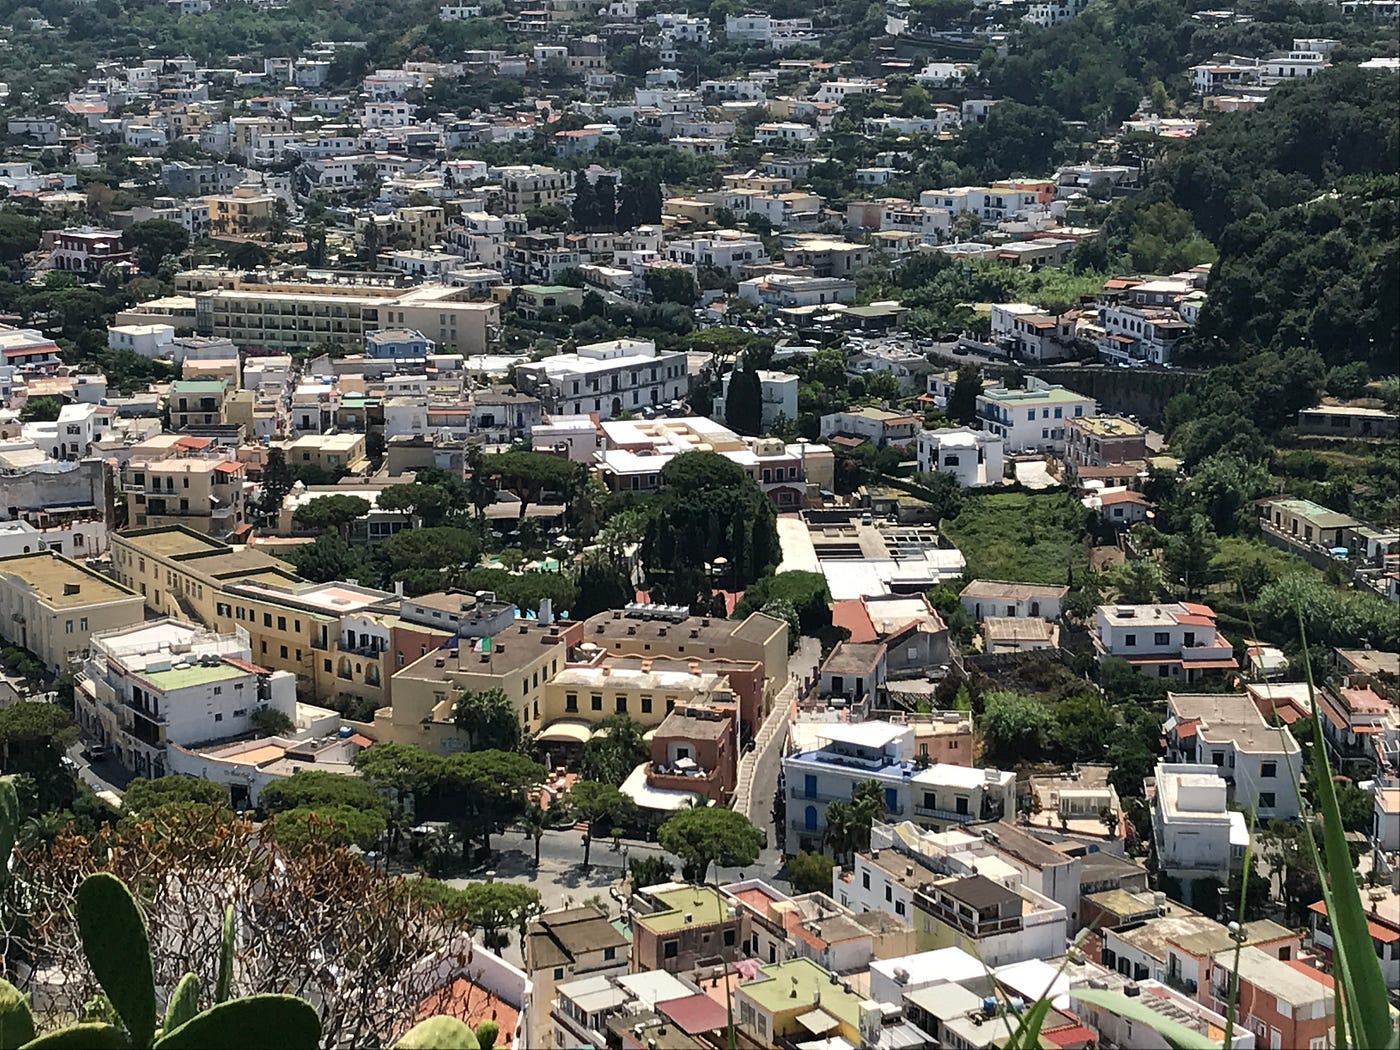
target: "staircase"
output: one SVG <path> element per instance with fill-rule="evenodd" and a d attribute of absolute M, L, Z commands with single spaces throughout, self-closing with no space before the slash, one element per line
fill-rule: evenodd
<path fill-rule="evenodd" d="M 750 818 L 757 825 L 761 827 L 770 823 L 769 814 L 765 811 L 756 815 L 753 811 L 753 786 L 755 771 L 761 758 L 774 746 L 781 748 L 786 736 L 788 723 L 793 703 L 798 696 L 800 681 L 791 678 L 778 695 L 771 710 L 761 726 L 754 740 L 754 749 L 741 756 L 738 769 L 738 783 L 733 797 L 732 808 Z M 760 799 L 761 806 L 766 807 L 768 799 Z"/>

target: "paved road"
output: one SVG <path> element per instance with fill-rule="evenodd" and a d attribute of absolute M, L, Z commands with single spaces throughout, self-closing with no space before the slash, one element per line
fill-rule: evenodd
<path fill-rule="evenodd" d="M 68 747 L 67 755 L 74 763 L 78 777 L 94 791 L 111 791 L 120 796 L 134 777 L 116 759 L 109 755 L 93 763 L 83 752 L 88 743 L 81 741 Z"/>

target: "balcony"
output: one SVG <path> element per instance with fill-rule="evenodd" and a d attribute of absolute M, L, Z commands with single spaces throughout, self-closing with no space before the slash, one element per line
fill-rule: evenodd
<path fill-rule="evenodd" d="M 930 819 L 942 820 L 957 823 L 967 823 L 977 819 L 975 814 L 968 812 L 961 813 L 938 808 L 924 806 L 916 804 L 912 808 L 915 816 Z"/>
<path fill-rule="evenodd" d="M 836 802 L 849 802 L 851 798 L 850 794 L 836 795 L 818 792 L 814 793 L 807 793 L 801 788 L 794 786 L 789 788 L 789 798 L 795 801 L 801 801 L 825 803 Z"/>

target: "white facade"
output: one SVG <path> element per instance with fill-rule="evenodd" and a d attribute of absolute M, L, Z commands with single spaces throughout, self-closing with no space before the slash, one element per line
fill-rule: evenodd
<path fill-rule="evenodd" d="M 767 370 L 758 370 L 762 399 L 762 425 L 766 429 L 780 418 L 791 420 L 797 419 L 798 377 L 791 374 Z M 720 396 L 714 402 L 713 417 L 722 421 L 725 416 L 730 381 L 734 372 L 729 372 L 723 377 Z"/>
<path fill-rule="evenodd" d="M 916 441 L 918 470 L 922 473 L 937 472 L 952 475 L 963 487 L 976 487 L 1001 484 L 1004 472 L 1003 439 L 997 435 L 964 427 L 920 431 Z"/>
<path fill-rule="evenodd" d="M 155 778 L 168 772 L 167 746 L 200 744 L 252 733 L 252 714 L 263 707 L 272 709 L 296 721 L 295 675 L 285 671 L 269 671 L 252 664 L 247 631 L 241 628 L 225 635 L 167 618 L 96 634 L 75 694 L 79 722 L 111 746 L 116 757 L 133 773 Z"/>
<path fill-rule="evenodd" d="M 148 325 L 116 325 L 108 327 L 108 344 L 110 349 L 130 351 L 144 357 L 152 359 L 170 355 L 170 346 L 175 340 L 175 330 L 173 326 L 158 324 Z"/>
<path fill-rule="evenodd" d="M 1066 442 L 1066 420 L 1098 414 L 1095 399 L 1058 386 L 1047 386 L 1031 377 L 1027 388 L 1014 390 L 998 387 L 987 389 L 976 398 L 976 411 L 983 429 L 1004 438 L 1007 452 L 1046 451 L 1063 454 Z"/>
<path fill-rule="evenodd" d="M 1237 667 L 1232 644 L 1216 629 L 1214 612 L 1209 607 L 1192 603 L 1099 606 L 1096 613 L 1094 643 L 1100 659 L 1106 656 L 1124 658 L 1143 674 L 1177 683 L 1191 683 L 1213 672 L 1228 671 Z"/>
<path fill-rule="evenodd" d="M 517 387 L 540 398 L 550 412 L 582 415 L 597 413 L 604 421 L 629 412 L 665 404 L 683 397 L 688 389 L 687 356 L 680 352 L 659 352 L 653 342 L 621 339 L 579 347 L 575 353 L 555 355 L 537 363 L 516 366 Z"/>
<path fill-rule="evenodd" d="M 1185 880 L 1213 877 L 1226 882 L 1237 847 L 1241 856 L 1248 837 L 1243 815 L 1229 809 L 1225 782 L 1211 765 L 1158 763 L 1155 769 L 1152 826 L 1159 867 L 1167 874 Z M 1237 841 L 1242 830 L 1245 841 Z"/>
<path fill-rule="evenodd" d="M 1163 727 L 1168 761 L 1211 765 L 1220 777 L 1230 782 L 1231 801 L 1256 812 L 1258 821 L 1298 819 L 1300 812 L 1297 786 L 1305 768 L 1299 745 L 1288 730 L 1270 726 L 1250 698 L 1237 694 L 1194 694 L 1168 693 L 1168 718 Z"/>

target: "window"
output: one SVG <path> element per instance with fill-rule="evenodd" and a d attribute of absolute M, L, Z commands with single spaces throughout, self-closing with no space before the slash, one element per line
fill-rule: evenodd
<path fill-rule="evenodd" d="M 213 717 L 214 722 L 218 723 L 222 721 L 223 717 L 222 713 L 215 713 Z"/>
<path fill-rule="evenodd" d="M 594 694 L 590 697 L 591 705 L 591 710 L 596 711 L 602 711 L 602 697 L 598 694 Z"/>
<path fill-rule="evenodd" d="M 870 890 L 870 875 L 868 871 L 862 873 L 862 885 L 865 890 Z"/>
<path fill-rule="evenodd" d="M 279 616 L 277 619 L 277 629 L 280 631 L 286 631 L 286 620 L 285 616 Z"/>
<path fill-rule="evenodd" d="M 217 685 L 213 687 L 213 695 L 217 696 L 222 694 L 222 687 Z"/>
<path fill-rule="evenodd" d="M 566 696 L 566 712 L 578 712 L 578 698 L 576 693 L 568 693 Z"/>
<path fill-rule="evenodd" d="M 1261 778 L 1273 778 L 1277 776 L 1277 763 L 1272 761 L 1261 763 L 1260 774 Z"/>
<path fill-rule="evenodd" d="M 1168 665 L 1163 664 L 1158 666 L 1158 674 L 1159 678 L 1164 678 L 1168 677 L 1170 673 L 1170 669 Z"/>
<path fill-rule="evenodd" d="M 626 713 L 628 709 L 628 704 L 627 697 L 623 695 L 618 695 L 615 699 L 615 709 L 617 713 Z"/>
<path fill-rule="evenodd" d="M 736 931 L 732 928 L 728 928 L 723 931 L 723 942 L 725 946 L 730 947 L 734 946 L 736 942 Z"/>
<path fill-rule="evenodd" d="M 72 634 L 74 630 L 74 625 L 72 620 L 66 620 L 65 623 L 65 633 Z"/>
<path fill-rule="evenodd" d="M 1129 633 L 1124 636 L 1124 645 L 1127 647 L 1136 647 L 1136 633 Z"/>
<path fill-rule="evenodd" d="M 892 901 L 892 885 L 886 882 L 885 889 L 885 898 L 888 903 Z"/>
<path fill-rule="evenodd" d="M 87 631 L 89 626 L 88 618 L 82 617 L 80 620 L 80 631 Z"/>
<path fill-rule="evenodd" d="M 1264 809 L 1273 809 L 1276 805 L 1276 795 L 1272 792 L 1261 792 L 1259 796 L 1259 808 Z"/>
<path fill-rule="evenodd" d="M 652 713 L 652 697 L 642 697 L 640 701 L 641 711 L 644 714 L 648 714 Z"/>
<path fill-rule="evenodd" d="M 672 959 L 677 958 L 679 942 L 675 940 L 663 942 L 663 958 L 668 959 Z"/>
<path fill-rule="evenodd" d="M 613 961 L 616 957 L 616 948 L 612 947 L 608 947 L 603 950 L 603 956 L 605 961 Z"/>
<path fill-rule="evenodd" d="M 284 645 L 280 647 L 280 657 L 285 660 L 288 656 L 288 647 Z"/>
<path fill-rule="evenodd" d="M 270 628 L 272 625 L 272 619 L 271 614 L 267 613 L 263 613 L 263 626 Z"/>
<path fill-rule="evenodd" d="M 1170 640 L 1169 632 L 1154 632 L 1154 646 L 1165 646 L 1169 644 Z"/>
<path fill-rule="evenodd" d="M 563 979 L 565 971 L 563 967 L 556 967 L 553 972 L 553 979 L 557 981 Z"/>

